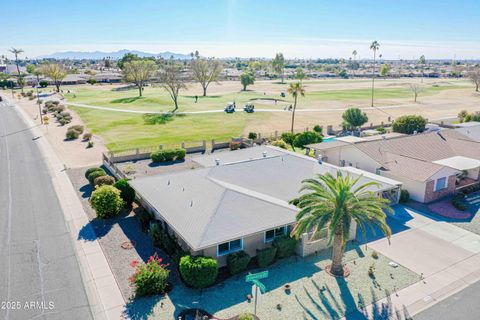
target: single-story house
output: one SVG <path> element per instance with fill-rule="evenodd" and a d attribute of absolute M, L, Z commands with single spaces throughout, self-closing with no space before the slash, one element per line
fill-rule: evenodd
<path fill-rule="evenodd" d="M 408 190 L 412 199 L 424 203 L 428 203 L 453 194 L 461 188 L 479 183 L 480 159 L 480 142 L 469 137 L 454 129 L 443 129 L 439 131 L 412 135 L 386 134 L 379 137 L 375 136 L 362 138 L 339 138 L 331 142 L 308 145 L 307 147 L 314 150 L 316 156 L 324 161 L 341 167 L 348 166 L 357 168 L 402 182 L 404 189 Z"/>
<path fill-rule="evenodd" d="M 256 256 L 256 250 L 270 246 L 275 237 L 289 233 L 299 210 L 288 202 L 299 196 L 302 180 L 329 172 L 335 175 L 338 170 L 360 177 L 359 184 L 371 181 L 378 182 L 379 186 L 371 186 L 370 190 L 396 203 L 402 183 L 354 168 L 340 168 L 334 165 L 320 162 L 316 159 L 271 146 L 259 146 L 235 151 L 218 152 L 210 155 L 204 155 L 192 158 L 202 167 L 196 169 L 144 177 L 130 181 L 132 187 L 136 190 L 138 199 L 142 205 L 158 219 L 165 229 L 177 238 L 181 246 L 193 254 L 209 256 L 218 260 L 220 266 L 226 265 L 226 255 L 235 251 L 244 250 L 252 256 Z M 326 248 L 326 238 L 310 242 L 305 235 L 299 243 L 297 253 L 303 256 Z M 351 233 L 352 240 L 355 236 L 356 226 L 353 222 Z"/>

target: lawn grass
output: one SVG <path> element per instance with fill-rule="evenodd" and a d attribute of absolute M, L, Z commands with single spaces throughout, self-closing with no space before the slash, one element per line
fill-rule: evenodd
<path fill-rule="evenodd" d="M 159 112 L 165 112 L 173 109 L 172 101 L 167 93 L 162 88 L 154 87 L 146 87 L 143 97 L 138 97 L 136 89 L 121 91 L 113 91 L 107 86 L 103 88 L 80 87 L 75 89 L 75 93 L 65 94 L 69 102 L 120 109 Z M 288 96 L 284 98 L 277 95 L 270 95 L 255 91 L 239 91 L 220 95 L 200 96 L 197 103 L 192 95 L 180 95 L 179 99 L 180 111 L 197 111 L 223 109 L 228 102 L 235 101 L 238 108 L 242 108 L 247 102 L 253 102 L 257 108 L 280 109 L 294 101 Z M 310 108 L 309 103 L 315 103 L 315 101 L 350 101 L 367 100 L 371 98 L 371 89 L 367 88 L 360 89 L 331 90 L 319 91 L 307 91 L 306 95 L 299 108 Z M 408 87 L 382 88 L 375 89 L 375 99 L 393 99 L 412 98 L 413 94 Z M 445 90 L 462 89 L 462 86 L 454 85 L 443 85 L 441 86 L 427 86 L 420 92 L 419 96 L 431 95 Z M 278 102 L 276 106 L 272 101 L 276 99 Z"/>
<path fill-rule="evenodd" d="M 178 116 L 172 121 L 162 124 L 149 125 L 145 123 L 142 115 L 138 114 L 124 113 L 74 107 L 69 107 L 80 116 L 92 133 L 99 135 L 103 138 L 108 149 L 112 151 L 117 151 L 135 148 L 145 148 L 155 146 L 162 144 L 166 145 L 175 144 L 177 145 L 182 142 L 196 142 L 214 139 L 224 141 L 233 137 L 237 137 L 243 134 L 243 132 L 248 120 L 254 118 L 260 120 L 264 120 L 271 116 L 267 113 L 256 113 L 252 114 L 240 113 L 228 114 L 220 113 Z"/>

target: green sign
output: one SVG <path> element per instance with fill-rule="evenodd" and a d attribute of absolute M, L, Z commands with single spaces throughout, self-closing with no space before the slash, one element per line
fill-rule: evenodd
<path fill-rule="evenodd" d="M 269 270 L 253 274 L 248 274 L 245 279 L 247 283 L 248 282 L 253 282 L 254 280 L 258 280 L 263 279 L 268 277 L 268 271 Z"/>
<path fill-rule="evenodd" d="M 266 291 L 266 289 L 265 285 L 260 282 L 261 281 L 255 280 L 250 281 L 260 289 L 261 293 L 265 293 Z"/>

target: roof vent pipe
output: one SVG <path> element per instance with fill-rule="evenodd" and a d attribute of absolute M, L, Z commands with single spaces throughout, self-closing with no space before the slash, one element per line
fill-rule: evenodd
<path fill-rule="evenodd" d="M 320 165 L 323 163 L 322 158 L 322 156 L 319 156 L 317 160 Z"/>
<path fill-rule="evenodd" d="M 220 164 L 220 159 L 216 158 L 218 159 L 215 159 L 215 162 L 217 166 Z"/>
<path fill-rule="evenodd" d="M 266 151 L 262 151 L 264 152 L 262 153 L 264 158 L 267 156 L 267 152 Z"/>

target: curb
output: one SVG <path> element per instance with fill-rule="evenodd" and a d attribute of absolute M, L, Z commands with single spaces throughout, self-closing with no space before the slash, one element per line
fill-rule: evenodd
<path fill-rule="evenodd" d="M 66 167 L 57 156 L 47 139 L 38 139 L 38 146 L 44 160 L 47 165 L 58 200 L 64 214 L 65 222 L 69 231 L 76 252 L 76 256 L 89 302 L 93 317 L 102 320 L 115 320 L 122 319 L 125 302 L 101 247 L 97 240 L 91 241 L 86 241 L 78 240 L 77 236 L 80 230 L 96 235 L 93 229 L 89 224 L 89 220 L 65 171 Z M 12 100 L 3 98 L 12 105 L 34 135 L 40 137 L 44 136 L 44 131 L 17 105 Z"/>

